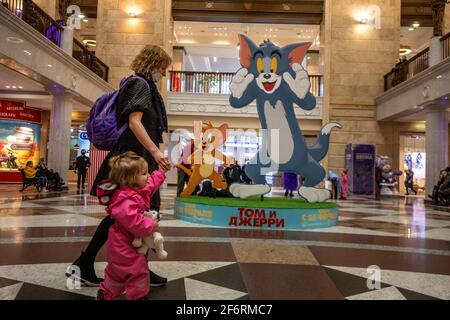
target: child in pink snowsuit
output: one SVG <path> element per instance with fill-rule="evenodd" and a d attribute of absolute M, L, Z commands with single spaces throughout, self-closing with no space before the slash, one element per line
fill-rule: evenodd
<path fill-rule="evenodd" d="M 121 155 L 114 157 L 110 160 L 111 171 L 109 177 L 111 182 L 117 184 L 117 188 L 111 198 L 106 210 L 116 222 L 109 229 L 107 248 L 107 265 L 104 275 L 104 281 L 100 284 L 97 299 L 102 300 L 110 300 L 118 297 L 125 291 L 128 300 L 146 299 L 149 290 L 149 272 L 147 259 L 145 255 L 138 253 L 136 248 L 132 244 L 135 237 L 148 237 L 157 229 L 158 225 L 152 218 L 145 216 L 143 212 L 150 209 L 150 199 L 157 189 L 161 186 L 165 179 L 165 174 L 160 168 L 149 175 L 146 161 L 132 152 L 127 152 Z"/>
<path fill-rule="evenodd" d="M 348 179 L 347 170 L 343 170 L 342 174 L 341 175 L 341 195 L 340 200 L 347 200 L 348 194 Z"/>

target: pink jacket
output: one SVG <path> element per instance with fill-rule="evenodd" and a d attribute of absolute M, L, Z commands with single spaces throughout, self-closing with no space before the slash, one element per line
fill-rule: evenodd
<path fill-rule="evenodd" d="M 108 262 L 112 262 L 121 265 L 132 265 L 136 257 L 140 255 L 133 246 L 132 243 L 135 237 L 145 237 L 150 235 L 154 232 L 155 224 L 153 219 L 143 215 L 143 211 L 150 210 L 150 199 L 159 187 L 161 186 L 165 179 L 165 175 L 161 170 L 157 170 L 149 175 L 146 186 L 141 189 L 129 187 L 122 187 L 115 192 L 106 210 L 116 222 L 110 227 L 108 237 Z"/>

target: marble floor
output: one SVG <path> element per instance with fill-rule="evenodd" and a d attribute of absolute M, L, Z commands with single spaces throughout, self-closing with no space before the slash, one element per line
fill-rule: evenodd
<path fill-rule="evenodd" d="M 398 300 L 429 299 L 450 299 L 450 210 L 427 206 L 421 197 L 386 199 L 376 201 L 368 197 L 352 197 L 346 201 L 341 201 L 340 221 L 337 227 L 310 231 L 282 231 L 244 230 L 210 227 L 188 223 L 175 218 L 173 214 L 174 186 L 162 189 L 162 207 L 163 219 L 160 230 L 166 240 L 165 246 L 169 254 L 168 260 L 158 261 L 155 256 L 149 264 L 152 270 L 170 279 L 166 287 L 151 289 L 150 299 L 208 300 L 241 299 L 394 299 Z M 87 244 L 105 213 L 95 198 L 74 192 L 38 194 L 30 189 L 21 194 L 17 185 L 0 185 L 0 299 L 94 299 L 97 288 L 69 288 L 64 273 L 67 266 L 76 258 Z M 97 257 L 96 269 L 99 276 L 103 274 L 106 258 L 104 248 Z M 379 274 L 379 282 L 374 288 L 372 278 Z M 282 195 L 279 189 L 274 195 Z"/>

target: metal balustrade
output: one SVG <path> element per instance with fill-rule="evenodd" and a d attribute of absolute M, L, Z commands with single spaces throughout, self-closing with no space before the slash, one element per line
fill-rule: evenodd
<path fill-rule="evenodd" d="M 64 29 L 62 26 L 63 22 L 62 21 L 58 22 L 53 19 L 31 0 L 0 0 L 0 4 L 12 12 L 15 16 L 28 24 L 43 35 L 49 40 L 61 48 L 61 40 Z M 74 38 L 73 43 L 73 51 L 72 56 L 88 68 L 106 81 L 108 80 L 109 67 L 99 59 L 80 42 Z"/>
<path fill-rule="evenodd" d="M 168 83 L 168 91 L 172 92 L 189 93 L 199 93 L 222 94 L 231 94 L 229 86 L 235 73 L 205 72 L 177 71 L 170 71 Z M 323 96 L 323 77 L 320 75 L 310 75 L 309 77 L 311 84 L 311 93 L 316 96 Z"/>

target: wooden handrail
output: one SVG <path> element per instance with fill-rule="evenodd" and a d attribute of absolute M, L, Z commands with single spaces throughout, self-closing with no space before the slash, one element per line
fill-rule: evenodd
<path fill-rule="evenodd" d="M 450 38 L 450 31 L 449 33 L 443 36 L 440 40 L 441 42 L 446 40 Z"/>
<path fill-rule="evenodd" d="M 386 91 L 402 82 L 403 82 L 421 72 L 425 70 L 429 67 L 429 47 L 423 50 L 408 60 L 400 63 L 397 63 L 393 69 L 388 73 L 384 77 L 384 90 Z"/>
<path fill-rule="evenodd" d="M 73 52 L 73 57 L 79 61 L 88 68 L 106 81 L 108 81 L 109 67 L 97 57 L 92 52 L 87 49 L 83 43 L 74 38 L 73 41 L 74 45 Z M 75 47 L 81 50 L 82 54 L 80 57 L 75 54 L 76 51 Z"/>
<path fill-rule="evenodd" d="M 445 35 L 440 39 L 442 48 L 442 55 L 443 59 L 446 59 L 450 57 L 450 31 L 449 33 Z"/>

